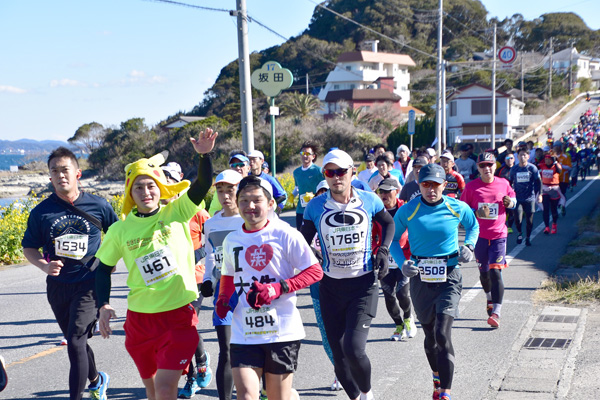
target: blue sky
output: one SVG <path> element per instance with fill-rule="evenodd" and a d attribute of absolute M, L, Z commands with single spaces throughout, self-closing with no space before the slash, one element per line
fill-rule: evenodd
<path fill-rule="evenodd" d="M 202 100 L 204 91 L 213 84 L 221 68 L 237 57 L 236 19 L 225 12 L 206 11 L 152 1 L 135 0 L 0 0 L 0 48 L 3 56 L 0 65 L 0 140 L 13 140 L 22 138 L 66 140 L 83 124 L 95 121 L 107 126 L 118 125 L 129 118 L 142 117 L 151 126 L 180 110 L 189 111 Z M 519 12 L 529 20 L 544 13 L 573 11 L 582 16 L 591 29 L 600 29 L 600 14 L 596 0 L 485 0 L 484 4 L 492 16 L 504 17 Z M 296 36 L 307 27 L 315 5 L 310 0 L 247 0 L 248 14 L 286 37 Z M 255 24 L 249 24 L 249 50 L 256 51 L 281 43 L 281 39 Z M 185 3 L 224 9 L 235 9 L 235 0 L 180 0 Z"/>

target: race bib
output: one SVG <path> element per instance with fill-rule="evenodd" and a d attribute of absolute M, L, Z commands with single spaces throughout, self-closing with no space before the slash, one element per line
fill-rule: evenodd
<path fill-rule="evenodd" d="M 279 321 L 276 308 L 270 305 L 264 305 L 258 311 L 250 307 L 244 308 L 244 316 L 242 321 L 244 337 L 248 338 L 253 337 L 262 337 L 266 338 L 279 335 Z"/>
<path fill-rule="evenodd" d="M 543 170 L 542 171 L 542 177 L 548 179 L 552 179 L 554 172 L 552 169 L 545 169 Z"/>
<path fill-rule="evenodd" d="M 223 259 L 223 247 L 221 246 L 217 246 L 214 250 L 214 256 L 215 264 L 212 273 L 213 278 L 215 278 L 215 281 L 220 279 Z"/>
<path fill-rule="evenodd" d="M 420 273 L 420 278 L 422 282 L 435 283 L 446 282 L 447 278 L 447 269 L 446 260 L 440 259 L 422 259 L 418 261 L 418 266 Z"/>
<path fill-rule="evenodd" d="M 388 268 L 399 268 L 399 267 L 393 258 L 391 254 L 389 254 L 388 257 Z"/>
<path fill-rule="evenodd" d="M 300 199 L 301 207 L 306 207 L 312 198 L 314 198 L 314 194 L 312 192 L 308 192 L 300 196 Z"/>
<path fill-rule="evenodd" d="M 529 172 L 517 172 L 516 175 L 516 179 L 517 183 L 524 183 L 529 182 L 530 178 L 530 176 Z"/>
<path fill-rule="evenodd" d="M 146 255 L 135 260 L 146 286 L 149 286 L 176 274 L 177 272 L 177 265 L 174 257 L 169 247 L 168 246 Z"/>
<path fill-rule="evenodd" d="M 329 233 L 326 237 L 328 244 L 328 252 L 332 260 L 332 266 L 339 268 L 352 268 L 359 265 L 362 268 L 365 245 L 365 236 L 366 232 L 362 230 L 360 225 L 350 225 L 346 226 L 333 227 L 329 229 Z"/>
<path fill-rule="evenodd" d="M 55 253 L 57 256 L 80 260 L 87 254 L 88 244 L 88 235 L 82 234 L 66 234 L 55 238 Z"/>
<path fill-rule="evenodd" d="M 487 205 L 489 210 L 489 215 L 486 217 L 479 217 L 480 219 L 495 220 L 498 218 L 499 212 L 499 204 L 497 203 L 478 203 L 478 209 L 481 209 L 482 207 Z"/>

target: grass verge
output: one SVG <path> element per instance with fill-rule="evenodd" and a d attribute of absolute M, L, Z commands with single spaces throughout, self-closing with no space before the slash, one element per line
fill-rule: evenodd
<path fill-rule="evenodd" d="M 600 301 L 600 282 L 596 279 L 588 278 L 575 281 L 569 281 L 561 282 L 553 278 L 551 278 L 542 283 L 542 287 L 534 293 L 533 298 L 534 302 L 549 303 L 563 303 L 570 304 L 591 303 Z"/>
<path fill-rule="evenodd" d="M 563 255 L 560 259 L 560 263 L 571 266 L 576 268 L 580 268 L 586 265 L 596 264 L 600 263 L 600 254 L 599 254 L 584 250 L 577 250 Z"/>

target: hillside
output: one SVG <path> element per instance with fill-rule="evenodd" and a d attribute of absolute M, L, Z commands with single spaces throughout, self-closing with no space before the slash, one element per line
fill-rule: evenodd
<path fill-rule="evenodd" d="M 327 7 L 363 25 L 394 39 L 394 41 L 383 38 L 335 15 L 320 7 L 315 8 L 309 27 L 300 35 L 282 44 L 251 54 L 251 71 L 269 60 L 275 60 L 290 70 L 297 79 L 290 90 L 305 90 L 305 74 L 309 75 L 310 86 L 314 93 L 322 85 L 340 53 L 357 49 L 364 40 L 379 39 L 379 51 L 407 53 L 417 62 L 416 72 L 429 69 L 430 73 L 412 74 L 423 79 L 412 79 L 413 104 L 427 106 L 434 96 L 435 80 L 431 78 L 431 68 L 435 66 L 435 56 L 437 43 L 436 0 L 390 0 L 383 2 L 375 0 L 331 0 L 325 3 Z M 492 47 L 492 27 L 494 22 L 498 22 L 498 43 L 513 42 L 517 50 L 547 52 L 547 38 L 554 37 L 555 52 L 570 45 L 569 39 L 574 39 L 576 48 L 581 52 L 600 55 L 600 32 L 589 29 L 580 17 L 572 13 L 557 13 L 545 14 L 534 20 L 526 21 L 520 13 L 501 21 L 487 20 L 487 11 L 479 0 L 446 0 L 444 4 L 444 29 L 443 36 L 444 58 L 448 60 L 469 60 L 473 53 L 487 50 Z M 205 97 L 190 114 L 204 116 L 215 115 L 235 124 L 239 123 L 239 93 L 238 62 L 234 60 L 222 69 L 214 85 L 205 92 Z M 465 81 L 489 83 L 489 73 L 479 72 L 460 76 L 449 84 L 462 85 Z M 515 86 L 518 80 L 505 77 L 507 81 L 503 89 L 507 90 Z M 263 95 L 253 90 L 253 98 L 261 99 Z M 538 93 L 541 86 L 525 88 Z"/>
<path fill-rule="evenodd" d="M 29 139 L 21 139 L 16 141 L 0 140 L 0 154 L 17 154 L 21 153 L 25 154 L 44 153 L 48 153 L 59 146 L 72 147 L 67 142 L 52 140 L 44 140 L 40 141 Z"/>

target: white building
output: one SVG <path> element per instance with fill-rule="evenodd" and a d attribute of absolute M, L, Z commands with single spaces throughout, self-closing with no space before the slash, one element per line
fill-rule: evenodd
<path fill-rule="evenodd" d="M 553 69 L 558 73 L 566 74 L 569 70 L 569 65 L 576 66 L 576 70 L 574 76 L 574 83 L 581 78 L 591 78 L 591 68 L 590 64 L 592 60 L 591 57 L 580 54 L 575 47 L 569 47 L 561 51 L 557 52 L 552 55 L 552 61 Z M 546 57 L 544 65 L 544 69 L 548 69 L 549 63 L 549 57 Z"/>
<path fill-rule="evenodd" d="M 478 84 L 470 84 L 459 89 L 447 98 L 447 124 L 450 144 L 460 142 L 491 142 L 491 115 L 492 93 L 491 88 Z M 496 91 L 496 104 L 495 141 L 500 142 L 507 138 L 512 138 L 524 109 L 525 104 L 514 97 L 504 92 Z"/>
<path fill-rule="evenodd" d="M 180 128 L 188 124 L 193 122 L 200 121 L 206 118 L 207 117 L 199 117 L 181 116 L 177 118 L 177 119 L 170 123 L 164 126 L 163 128 L 168 130 L 173 129 Z"/>
<path fill-rule="evenodd" d="M 404 107 L 409 105 L 410 97 L 409 85 L 410 75 L 407 68 L 417 66 L 409 55 L 377 52 L 377 41 L 372 41 L 372 51 L 358 51 L 342 53 L 338 58 L 336 67 L 328 74 L 325 87 L 319 92 L 319 98 L 324 104 L 328 93 L 340 90 L 367 89 L 383 89 L 376 81 L 380 78 L 393 78 L 393 93 L 401 98 L 400 105 Z M 325 110 L 330 109 L 326 103 Z"/>

